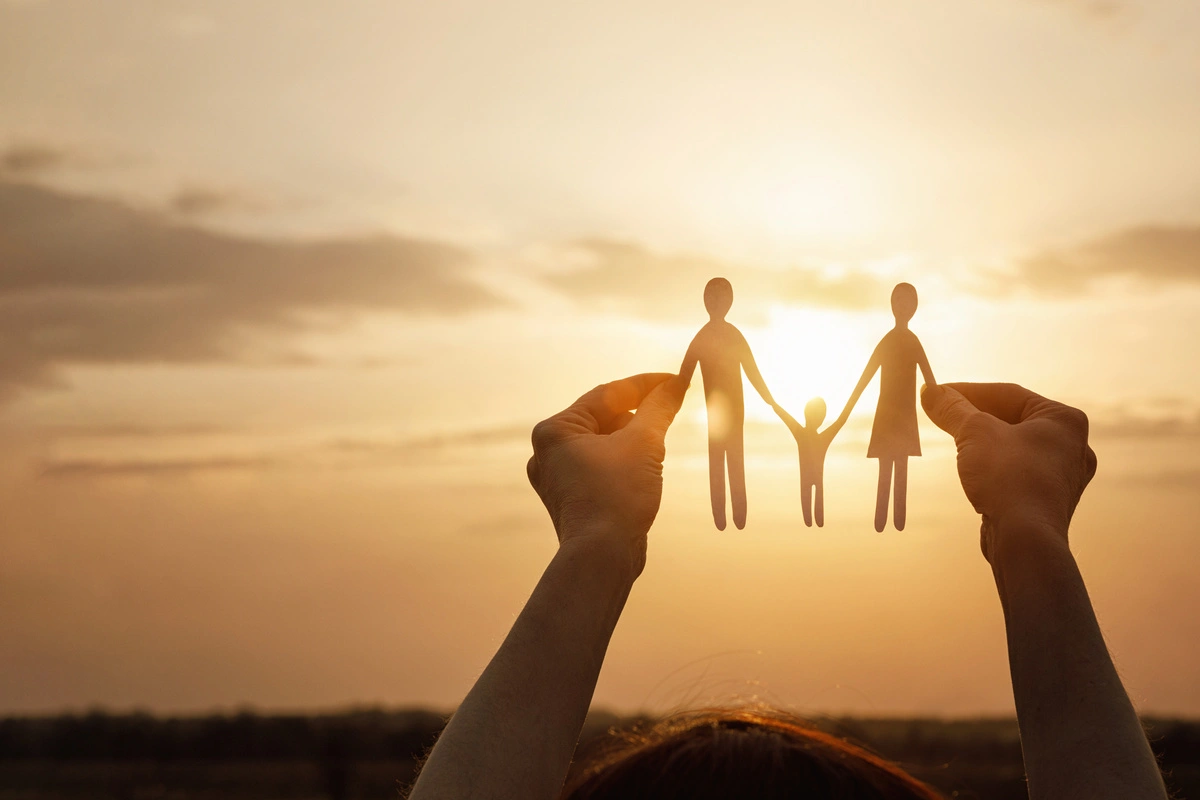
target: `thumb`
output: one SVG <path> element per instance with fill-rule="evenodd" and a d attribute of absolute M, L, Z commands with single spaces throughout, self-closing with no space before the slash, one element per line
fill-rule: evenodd
<path fill-rule="evenodd" d="M 922 388 L 921 403 L 928 417 L 940 428 L 957 439 L 967 419 L 981 412 L 958 391 L 945 385 L 935 385 Z"/>
<path fill-rule="evenodd" d="M 641 403 L 628 427 L 661 440 L 669 427 L 681 406 L 688 387 L 687 382 L 676 374 L 653 389 Z"/>

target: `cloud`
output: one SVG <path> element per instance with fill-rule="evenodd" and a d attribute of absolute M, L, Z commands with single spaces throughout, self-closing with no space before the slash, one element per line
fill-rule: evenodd
<path fill-rule="evenodd" d="M 114 199 L 80 196 L 0 177 L 0 345 L 0 392 L 53 381 L 57 367 L 73 363 L 240 362 L 254 359 L 250 342 L 304 330 L 315 314 L 342 316 L 367 311 L 428 315 L 462 314 L 503 305 L 503 300 L 471 279 L 472 256 L 464 250 L 439 242 L 381 234 L 307 240 L 270 239 L 222 233 L 171 220 L 166 214 L 134 208 Z"/>
<path fill-rule="evenodd" d="M 396 440 L 376 439 L 342 439 L 329 443 L 329 449 L 340 452 L 379 455 L 404 455 L 452 449 L 458 447 L 473 447 L 529 441 L 533 423 L 517 425 L 507 425 L 488 428 L 458 431 Z"/>
<path fill-rule="evenodd" d="M 11 145 L 0 152 L 0 175 L 21 176 L 28 176 L 43 173 L 64 165 L 72 160 L 70 154 L 61 149 L 41 144 L 31 143 L 20 143 Z"/>
<path fill-rule="evenodd" d="M 183 216 L 200 216 L 217 212 L 233 210 L 253 210 L 259 208 L 259 204 L 253 202 L 238 192 L 201 186 L 194 186 L 181 189 L 170 198 L 169 206 L 172 211 Z"/>
<path fill-rule="evenodd" d="M 1072 248 L 1044 251 L 1018 263 L 1019 278 L 1023 283 L 1037 290 L 1061 295 L 1081 293 L 1104 279 L 1126 278 L 1157 285 L 1177 283 L 1200 284 L 1200 225 L 1186 226 L 1145 225 L 1127 229 L 1083 243 Z"/>
<path fill-rule="evenodd" d="M 1130 3 L 1117 0 L 1035 0 L 1038 4 L 1062 8 L 1090 19 L 1099 20 L 1109 20 L 1127 15 L 1133 10 Z"/>
<path fill-rule="evenodd" d="M 1186 469 L 1182 469 L 1145 473 L 1134 473 L 1126 476 L 1129 483 L 1144 487 L 1151 487 L 1165 491 L 1176 491 L 1182 489 L 1193 493 L 1200 488 L 1200 469 Z"/>
<path fill-rule="evenodd" d="M 173 437 L 197 437 L 233 433 L 236 429 L 225 426 L 199 423 L 157 424 L 120 423 L 116 424 L 75 424 L 44 426 L 38 430 L 55 438 L 80 439 L 155 439 Z"/>
<path fill-rule="evenodd" d="M 85 479 L 103 477 L 163 477 L 184 476 L 205 472 L 221 472 L 235 470 L 259 470 L 277 465 L 275 460 L 263 457 L 217 457 L 213 458 L 188 458 L 161 460 L 96 460 L 90 459 L 68 460 L 46 463 L 40 473 L 40 477 L 56 479 Z"/>
<path fill-rule="evenodd" d="M 544 281 L 584 307 L 642 317 L 651 320 L 679 320 L 703 317 L 702 292 L 707 280 L 719 276 L 729 278 L 735 291 L 735 315 L 740 319 L 761 319 L 768 301 L 856 310 L 872 308 L 886 302 L 890 288 L 868 274 L 852 273 L 830 278 L 813 269 L 770 270 L 736 265 L 701 256 L 657 254 L 634 242 L 597 238 L 577 241 L 567 249 L 566 258 L 582 265 L 571 271 L 543 275 Z M 758 298 L 747 308 L 736 305 L 739 297 Z"/>
<path fill-rule="evenodd" d="M 1183 414 L 1164 416 L 1144 416 L 1125 413 L 1107 419 L 1093 420 L 1090 425 L 1090 434 L 1095 438 L 1164 438 L 1200 436 L 1200 414 Z"/>

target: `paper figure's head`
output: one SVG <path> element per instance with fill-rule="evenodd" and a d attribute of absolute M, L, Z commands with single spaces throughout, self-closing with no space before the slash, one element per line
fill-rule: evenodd
<path fill-rule="evenodd" d="M 705 307 L 713 320 L 723 319 L 731 308 L 733 300 L 733 291 L 730 282 L 724 278 L 718 277 L 710 280 L 707 284 L 704 291 L 704 299 Z"/>
<path fill-rule="evenodd" d="M 894 288 L 891 297 L 891 305 L 893 313 L 898 323 L 907 323 L 914 316 L 918 303 L 918 297 L 915 287 L 908 283 L 899 283 Z"/>
<path fill-rule="evenodd" d="M 806 405 L 804 410 L 806 426 L 814 429 L 820 426 L 826 417 L 827 409 L 825 401 L 819 397 L 813 397 Z"/>

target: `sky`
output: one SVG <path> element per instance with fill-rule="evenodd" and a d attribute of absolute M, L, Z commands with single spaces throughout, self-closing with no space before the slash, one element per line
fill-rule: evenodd
<path fill-rule="evenodd" d="M 1058 0 L 582 3 L 0 0 L 0 714 L 84 709 L 318 709 L 354 704 L 454 706 L 496 649 L 557 544 L 524 472 L 530 427 L 597 383 L 643 371 L 674 371 L 705 316 L 703 284 L 719 274 L 735 287 L 730 320 L 744 332 L 773 395 L 796 415 L 816 395 L 837 415 L 891 318 L 887 298 L 899 280 L 916 285 L 921 303 L 912 323 L 938 380 L 1013 380 L 1087 411 L 1100 469 L 1078 510 L 1070 538 L 1111 650 L 1137 706 L 1148 713 L 1200 715 L 1200 373 L 1200 6 L 1185 0 Z M 704 408 L 697 381 L 668 437 L 664 497 L 645 568 L 614 636 L 595 702 L 621 712 L 760 700 L 805 713 L 964 715 L 1012 713 L 1000 607 L 978 544 L 978 520 L 957 486 L 952 441 L 921 417 L 923 456 L 911 464 L 907 530 L 873 531 L 874 463 L 865 457 L 877 388 L 868 389 L 828 454 L 825 528 L 802 526 L 795 443 L 747 385 L 748 527 L 716 532 L 708 512 Z"/>

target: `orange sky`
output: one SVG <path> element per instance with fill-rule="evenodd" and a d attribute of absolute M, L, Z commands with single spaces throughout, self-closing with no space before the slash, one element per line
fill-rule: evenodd
<path fill-rule="evenodd" d="M 733 312 L 777 398 L 796 414 L 817 394 L 837 413 L 890 318 L 886 299 L 898 279 L 916 284 L 922 303 L 912 323 L 940 380 L 1013 380 L 1088 410 L 1101 466 L 1071 536 L 1110 645 L 1136 702 L 1147 711 L 1199 715 L 1200 496 L 1200 148 L 1199 8 L 1186 1 L 1019 0 L 721 4 L 367 3 L 362 4 L 0 0 L 0 650 L 0 712 L 107 706 L 168 710 L 225 707 L 309 708 L 361 702 L 452 706 L 488 660 L 554 549 L 553 533 L 524 477 L 528 428 L 597 382 L 638 371 L 675 369 L 704 315 L 700 292 L 714 274 L 733 281 Z M 748 401 L 750 526 L 717 533 L 707 514 L 703 404 L 694 391 L 669 437 L 663 511 L 597 691 L 597 703 L 625 711 L 758 696 L 806 712 L 970 714 L 1011 712 L 1000 610 L 977 540 L 977 520 L 957 488 L 951 444 L 923 419 L 924 457 L 912 465 L 908 530 L 877 535 L 870 526 L 876 465 L 864 458 L 873 387 L 829 453 L 826 529 L 802 528 L 793 441 L 765 404 Z"/>

